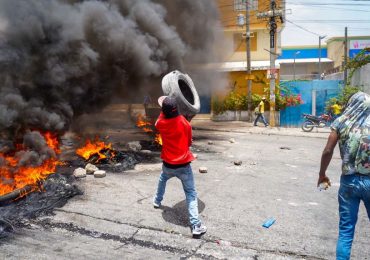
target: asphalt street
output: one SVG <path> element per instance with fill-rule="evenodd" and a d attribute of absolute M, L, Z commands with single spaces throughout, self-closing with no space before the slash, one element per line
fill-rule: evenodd
<path fill-rule="evenodd" d="M 338 227 L 337 194 L 341 162 L 337 148 L 327 174 L 332 180 L 333 186 L 327 191 L 317 191 L 316 184 L 321 152 L 327 140 L 313 132 L 311 137 L 276 133 L 275 129 L 263 129 L 264 133 L 255 130 L 245 131 L 219 128 L 210 130 L 195 122 L 198 127 L 194 132 L 193 152 L 197 155 L 197 160 L 192 163 L 198 193 L 200 214 L 209 231 L 200 239 L 193 239 L 189 230 L 185 199 L 180 182 L 174 178 L 169 181 L 162 207 L 158 209 L 153 208 L 152 199 L 155 192 L 161 165 L 158 152 L 156 162 L 136 165 L 136 169 L 120 173 L 107 173 L 107 177 L 98 180 L 91 176 L 76 181 L 84 191 L 84 195 L 74 197 L 62 208 L 55 210 L 55 215 L 32 220 L 28 227 L 17 230 L 12 236 L 0 241 L 1 259 L 8 259 L 277 259 L 334 259 Z M 370 235 L 369 222 L 363 205 L 361 205 L 351 259 L 370 259 L 370 249 L 368 241 Z M 262 227 L 263 222 L 272 217 L 277 220 L 269 229 Z M 208 168 L 208 172 L 202 175 L 198 170 L 202 166 Z M 235 160 L 242 160 L 242 166 L 233 165 Z M 140 138 L 140 135 L 131 134 L 130 138 Z"/>

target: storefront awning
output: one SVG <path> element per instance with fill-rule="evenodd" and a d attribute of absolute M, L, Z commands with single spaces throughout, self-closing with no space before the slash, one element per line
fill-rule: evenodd
<path fill-rule="evenodd" d="M 241 71 L 245 71 L 247 70 L 246 61 L 236 61 L 234 62 L 226 62 L 217 64 L 213 64 L 207 66 L 223 72 Z M 277 59 L 275 62 L 275 68 L 278 69 L 280 68 L 280 64 L 285 64 L 302 63 L 318 63 L 320 59 L 316 58 L 307 58 L 305 59 L 292 59 Z M 251 61 L 251 70 L 266 70 L 270 69 L 270 63 L 269 59 L 264 61 Z M 334 61 L 328 58 L 321 58 L 320 62 L 325 63 L 332 62 Z"/>
<path fill-rule="evenodd" d="M 283 64 L 304 63 L 317 63 L 319 62 L 319 58 L 306 58 L 304 59 L 281 59 L 275 60 L 280 64 L 278 65 Z M 325 63 L 332 62 L 334 61 L 328 58 L 321 58 L 320 62 Z"/>
<path fill-rule="evenodd" d="M 228 72 L 231 71 L 246 71 L 247 69 L 247 62 L 245 61 L 242 61 L 238 62 L 227 62 L 220 64 L 220 68 L 219 66 L 220 71 Z M 251 61 L 251 70 L 265 70 L 270 69 L 270 61 Z M 276 61 L 275 64 L 275 65 L 277 69 L 279 69 L 279 65 Z"/>

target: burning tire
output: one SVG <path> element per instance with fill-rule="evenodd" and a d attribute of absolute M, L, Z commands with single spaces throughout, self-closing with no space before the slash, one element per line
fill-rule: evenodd
<path fill-rule="evenodd" d="M 174 97 L 177 101 L 180 114 L 185 116 L 192 117 L 200 111 L 200 103 L 199 96 L 192 80 L 187 74 L 184 74 L 176 70 L 169 73 L 163 77 L 162 82 L 162 89 L 164 94 L 168 96 Z"/>
<path fill-rule="evenodd" d="M 22 196 L 22 194 L 26 194 L 32 190 L 32 187 L 28 185 L 24 187 L 13 191 L 9 193 L 5 194 L 1 196 L 0 197 L 0 206 L 5 205 L 18 198 Z"/>

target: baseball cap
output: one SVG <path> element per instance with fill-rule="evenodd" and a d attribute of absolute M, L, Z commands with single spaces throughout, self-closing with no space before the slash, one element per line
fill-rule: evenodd
<path fill-rule="evenodd" d="M 179 115 L 176 99 L 168 96 L 162 96 L 158 99 L 158 103 L 162 108 L 162 110 L 166 118 L 171 118 L 175 117 Z"/>

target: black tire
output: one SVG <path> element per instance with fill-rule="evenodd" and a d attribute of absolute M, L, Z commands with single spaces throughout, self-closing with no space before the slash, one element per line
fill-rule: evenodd
<path fill-rule="evenodd" d="M 304 121 L 301 127 L 304 132 L 310 132 L 312 131 L 314 127 L 314 123 L 312 121 L 308 120 Z"/>
<path fill-rule="evenodd" d="M 5 205 L 6 205 L 14 200 L 18 198 L 24 194 L 25 194 L 29 193 L 32 189 L 32 187 L 28 185 L 24 187 L 13 191 L 4 195 L 0 196 L 0 206 Z"/>
<path fill-rule="evenodd" d="M 164 94 L 168 96 L 174 97 L 177 101 L 180 114 L 187 116 L 193 116 L 200 111 L 200 100 L 192 80 L 187 74 L 184 74 L 176 70 L 169 73 L 163 77 L 162 82 L 162 89 Z"/>

